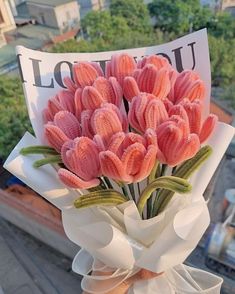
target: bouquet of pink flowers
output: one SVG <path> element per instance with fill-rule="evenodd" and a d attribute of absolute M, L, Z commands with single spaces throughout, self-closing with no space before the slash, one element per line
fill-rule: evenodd
<path fill-rule="evenodd" d="M 84 276 L 82 283 L 83 289 L 90 293 L 106 293 L 142 269 L 163 274 L 152 280 L 134 284 L 130 293 L 219 293 L 221 280 L 213 275 L 187 267 L 182 264 L 198 243 L 209 223 L 209 217 L 207 205 L 202 195 L 208 182 L 202 176 L 207 173 L 206 178 L 211 177 L 226 148 L 234 133 L 232 128 L 218 123 L 215 115 L 208 113 L 206 106 L 206 85 L 198 73 L 192 70 L 185 70 L 179 73 L 166 58 L 159 55 L 149 55 L 137 60 L 128 53 L 114 53 L 103 70 L 98 62 L 78 61 L 72 68 L 72 77 L 65 76 L 63 82 L 67 89 L 61 89 L 52 97 L 48 99 L 46 107 L 41 114 L 43 121 L 43 145 L 29 139 L 15 149 L 6 164 L 7 168 L 12 171 L 11 165 L 13 157 L 20 156 L 21 160 L 30 160 L 30 164 L 40 171 L 39 182 L 51 180 L 45 177 L 48 165 L 54 170 L 54 190 L 64 185 L 73 196 L 68 198 L 70 202 L 62 210 L 63 223 L 66 234 L 71 240 L 83 248 L 74 259 L 73 270 Z M 213 149 L 216 145 L 223 131 L 225 143 L 221 150 L 212 155 Z M 99 275 L 90 275 L 90 272 L 99 270 Z M 54 191 L 52 199 L 57 197 Z"/>
<path fill-rule="evenodd" d="M 74 81 L 67 76 L 64 81 L 68 89 L 59 91 L 55 96 L 49 99 L 47 107 L 44 111 L 45 129 L 45 138 L 49 146 L 34 146 L 21 149 L 21 154 L 40 153 L 48 155 L 45 159 L 37 161 L 33 164 L 37 167 L 50 163 L 58 164 L 58 175 L 62 182 L 68 187 L 81 190 L 85 189 L 89 192 L 75 200 L 75 207 L 80 208 L 96 205 L 117 205 L 131 200 L 135 202 L 143 219 L 153 217 L 163 211 L 172 197 L 174 192 L 183 193 L 190 192 L 191 186 L 186 180 L 207 158 L 211 152 L 211 146 L 200 147 L 212 133 L 217 121 L 217 117 L 211 113 L 203 120 L 203 100 L 205 96 L 205 86 L 199 75 L 195 72 L 188 70 L 178 73 L 169 63 L 166 58 L 155 55 L 151 55 L 136 62 L 132 56 L 124 53 L 112 55 L 111 61 L 106 62 L 105 73 L 98 63 L 88 62 L 78 62 L 73 68 Z M 140 182 L 146 179 L 148 183 L 144 189 L 140 189 Z M 146 216 L 143 210 L 148 200 Z M 122 189 L 122 193 L 114 187 L 118 186 Z"/>

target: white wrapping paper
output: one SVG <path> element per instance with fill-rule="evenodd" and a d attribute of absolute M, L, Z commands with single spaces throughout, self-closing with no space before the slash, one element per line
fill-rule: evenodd
<path fill-rule="evenodd" d="M 48 165 L 38 169 L 33 168 L 33 162 L 42 157 L 39 155 L 23 156 L 18 153 L 22 147 L 43 143 L 43 130 L 42 111 L 51 97 L 63 86 L 62 77 L 70 74 L 71 65 L 80 60 L 97 61 L 109 60 L 113 52 L 92 53 L 56 54 L 35 51 L 19 46 L 17 50 L 23 81 L 24 90 L 30 118 L 37 138 L 27 133 L 13 150 L 5 163 L 4 167 L 61 210 L 64 229 L 69 239 L 83 248 L 77 255 L 73 262 L 73 271 L 83 275 L 82 287 L 91 293 L 106 293 L 142 268 L 158 273 L 165 272 L 160 276 L 149 281 L 135 283 L 128 293 L 137 294 L 143 293 L 150 294 L 159 293 L 163 294 L 180 293 L 220 293 L 222 279 L 210 274 L 181 265 L 198 243 L 209 224 L 209 215 L 203 194 L 225 151 L 234 134 L 234 129 L 230 126 L 220 123 L 210 139 L 207 143 L 213 147 L 213 154 L 196 175 L 192 178 L 193 190 L 189 195 L 175 195 L 166 210 L 158 216 L 152 219 L 146 220 L 141 219 L 134 203 L 130 201 L 117 207 L 96 207 L 78 210 L 73 207 L 73 201 L 83 191 L 75 191 L 64 186 L 59 180 L 55 169 Z M 205 102 L 208 110 L 210 94 L 210 71 L 209 56 L 206 30 L 202 30 L 167 44 L 146 48 L 131 49 L 126 51 L 138 58 L 144 55 L 156 53 L 166 54 L 174 66 L 180 69 L 193 68 L 199 72 L 207 87 L 207 97 Z M 89 276 L 90 270 L 98 270 L 106 275 L 96 276 Z"/>

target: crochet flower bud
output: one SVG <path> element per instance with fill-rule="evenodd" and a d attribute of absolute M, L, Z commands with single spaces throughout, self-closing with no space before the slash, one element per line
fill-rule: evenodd
<path fill-rule="evenodd" d="M 199 138 L 196 134 L 189 134 L 189 128 L 187 124 L 183 119 L 178 116 L 174 116 L 166 122 L 159 126 L 157 130 L 158 148 L 158 158 L 161 163 L 167 164 L 171 166 L 175 166 L 192 157 L 196 154 L 200 147 L 200 143 Z"/>
<path fill-rule="evenodd" d="M 157 55 L 152 55 L 144 58 L 138 62 L 138 69 L 133 73 L 132 77 L 125 77 L 123 84 L 123 90 L 125 98 L 130 101 L 141 92 L 145 92 L 147 93 L 154 94 L 157 98 L 161 99 L 165 99 L 170 91 L 171 84 L 170 81 L 170 65 L 165 58 L 156 56 Z"/>
<path fill-rule="evenodd" d="M 83 105 L 85 109 L 89 109 L 94 110 L 99 107 L 100 107 L 102 103 L 112 103 L 120 107 L 123 95 L 121 86 L 119 84 L 116 79 L 117 78 L 111 77 L 107 79 L 103 77 L 98 77 L 91 86 L 86 86 L 83 90 L 81 100 L 82 98 L 82 105 Z"/>
<path fill-rule="evenodd" d="M 156 136 L 154 132 L 150 130 L 148 134 L 148 139 L 137 134 L 133 133 L 126 133 L 121 132 L 114 134 L 111 138 L 110 143 L 106 151 L 101 152 L 99 156 L 101 165 L 102 174 L 115 180 L 128 183 L 141 181 L 149 175 L 156 161 L 157 147 L 153 142 L 156 142 Z"/>
<path fill-rule="evenodd" d="M 205 98 L 206 90 L 205 83 L 201 80 L 199 75 L 194 71 L 190 70 L 185 70 L 179 74 L 175 80 L 175 82 L 173 78 L 172 85 L 172 89 L 168 96 L 169 99 L 175 104 L 179 103 L 179 102 L 185 98 L 187 98 L 191 101 L 193 101 L 196 99 L 202 100 Z"/>
<path fill-rule="evenodd" d="M 55 116 L 53 122 L 50 122 L 45 125 L 45 136 L 50 146 L 54 147 L 58 152 L 60 152 L 63 144 L 67 141 L 71 139 L 73 139 L 80 136 L 81 134 L 81 130 L 79 122 L 73 114 L 67 111 L 59 111 Z"/>
<path fill-rule="evenodd" d="M 62 160 L 64 164 L 68 170 L 63 168 L 58 171 L 58 174 L 61 180 L 68 186 L 74 188 L 87 189 L 99 185 L 99 180 L 96 178 L 100 176 L 99 149 L 96 143 L 90 139 L 86 137 L 82 137 L 72 140 L 68 141 L 62 146 L 61 153 Z"/>
<path fill-rule="evenodd" d="M 99 64 L 97 63 L 81 62 L 79 62 L 73 66 L 73 74 L 77 85 L 82 88 L 86 86 L 89 86 L 93 84 L 97 77 L 98 78 L 99 76 L 103 76 L 103 72 Z"/>
<path fill-rule="evenodd" d="M 74 114 L 75 114 L 74 94 L 71 92 L 67 90 L 60 90 L 57 95 L 48 100 L 47 106 L 44 110 L 43 114 L 44 120 L 45 122 L 52 121 L 53 121 L 54 117 L 56 113 L 62 110 L 66 110 Z"/>
<path fill-rule="evenodd" d="M 145 93 L 141 93 L 141 94 L 134 98 L 131 103 L 128 115 L 128 118 L 131 126 L 136 130 L 143 133 L 149 128 L 156 130 L 159 125 L 168 119 L 169 117 L 164 104 L 161 100 L 157 99 L 154 95 Z"/>
<path fill-rule="evenodd" d="M 180 106 L 184 108 L 187 114 L 189 123 L 190 131 L 192 133 L 194 133 L 198 135 L 201 143 L 205 142 L 209 137 L 212 133 L 218 120 L 217 116 L 213 114 L 210 114 L 203 122 L 202 110 L 203 112 L 203 106 L 201 100 L 196 99 L 192 102 L 188 100 L 190 99 L 185 99 L 180 102 Z"/>
<path fill-rule="evenodd" d="M 171 67 L 168 60 L 164 57 L 160 55 L 148 55 L 150 56 L 146 56 L 137 62 L 137 67 L 141 69 L 144 68 L 145 65 L 149 64 L 154 65 L 154 67 L 158 70 L 159 70 L 164 67 L 166 68 L 170 68 Z"/>
<path fill-rule="evenodd" d="M 110 77 L 111 76 L 116 77 L 116 78 L 121 85 L 123 85 L 123 81 L 126 76 L 131 76 L 136 68 L 136 63 L 133 57 L 127 54 L 123 53 L 119 54 L 116 54 L 112 55 L 111 60 L 106 62 L 106 77 Z"/>
<path fill-rule="evenodd" d="M 113 134 L 117 133 L 115 132 L 126 131 L 128 126 L 128 125 L 126 116 L 114 105 L 112 104 L 107 103 L 102 105 L 103 106 L 95 110 L 91 117 L 90 123 L 94 134 L 96 134 L 100 135 L 103 140 L 105 144 L 107 144 Z"/>

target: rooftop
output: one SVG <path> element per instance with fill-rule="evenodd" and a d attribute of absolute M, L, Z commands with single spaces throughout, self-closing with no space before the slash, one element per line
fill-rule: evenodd
<path fill-rule="evenodd" d="M 39 50 L 43 48 L 47 43 L 53 40 L 53 38 L 60 35 L 59 31 L 55 29 L 39 25 L 30 25 L 32 24 L 26 26 L 20 27 L 15 30 L 8 32 L 8 36 L 13 40 L 10 43 L 0 48 L 0 68 L 4 68 L 10 64 L 16 63 L 16 58 L 15 47 L 18 45 L 22 45 L 28 48 Z"/>
<path fill-rule="evenodd" d="M 31 3 L 39 5 L 44 5 L 48 6 L 55 7 L 66 4 L 71 2 L 75 2 L 77 0 L 26 0 L 27 3 Z"/>
<path fill-rule="evenodd" d="M 220 122 L 223 122 L 227 124 L 231 124 L 233 121 L 233 114 L 226 109 L 223 105 L 214 99 L 212 99 L 210 103 L 210 111 L 218 116 Z"/>
<path fill-rule="evenodd" d="M 0 68 L 5 65 L 10 63 L 14 62 L 15 58 L 16 58 L 15 49 L 13 46 L 9 45 L 6 45 L 0 48 Z"/>
<path fill-rule="evenodd" d="M 8 33 L 8 36 L 12 36 L 16 38 L 16 43 L 20 37 L 26 38 L 30 39 L 28 41 L 32 43 L 32 45 L 34 44 L 35 40 L 40 41 L 49 41 L 47 40 L 52 39 L 53 36 L 60 35 L 60 33 L 58 29 L 52 28 L 47 26 L 39 25 L 35 25 L 29 24 L 21 27 L 19 27 L 15 30 Z"/>

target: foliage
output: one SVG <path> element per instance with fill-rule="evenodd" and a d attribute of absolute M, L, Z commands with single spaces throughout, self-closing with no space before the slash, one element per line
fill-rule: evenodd
<path fill-rule="evenodd" d="M 108 11 L 92 11 L 83 19 L 82 24 L 82 35 L 79 40 L 70 40 L 56 45 L 52 48 L 52 52 L 92 52 L 123 49 L 137 47 L 154 45 L 161 43 L 165 41 L 163 34 L 160 30 L 151 30 L 145 33 L 131 28 L 128 24 L 128 22 L 123 16 L 113 15 Z M 81 38 L 82 37 L 86 39 Z"/>
<path fill-rule="evenodd" d="M 209 8 L 201 6 L 199 0 L 190 0 L 186 1 L 180 0 L 175 0 L 173 5 L 171 0 L 155 0 L 149 4 L 149 9 L 151 16 L 155 18 L 156 23 L 155 26 L 159 28 L 165 32 L 174 32 L 177 36 L 182 35 L 191 31 L 195 31 L 205 27 L 207 27 L 209 33 L 216 37 L 222 37 L 226 39 L 235 38 L 235 21 L 233 17 L 229 14 L 225 12 L 221 12 L 213 13 Z"/>
<path fill-rule="evenodd" d="M 155 0 L 149 4 L 149 9 L 151 16 L 155 18 L 156 23 L 156 27 L 157 27 L 164 31 L 170 32 L 174 32 L 178 36 L 190 31 L 192 25 L 196 10 L 198 14 L 200 10 L 200 1 L 198 0 L 195 1 L 191 0 L 186 1 L 180 0 L 175 0 L 173 5 L 172 0 Z"/>
<path fill-rule="evenodd" d="M 97 52 L 113 50 L 118 50 L 123 49 L 140 47 L 156 45 L 157 44 L 161 44 L 168 40 L 161 31 L 158 30 L 150 35 L 141 34 L 137 32 L 131 32 L 131 31 L 124 36 L 120 35 L 117 33 L 115 38 L 112 41 L 106 42 L 102 39 L 88 40 L 69 40 L 65 42 L 57 44 L 52 47 L 51 52 L 60 53 L 65 52 L 63 53 L 70 52 Z"/>
<path fill-rule="evenodd" d="M 235 18 L 226 12 L 219 12 L 212 16 L 210 23 L 208 25 L 208 29 L 209 33 L 218 38 L 221 37 L 222 37 L 225 39 L 230 40 L 231 38 L 235 38 Z"/>
<path fill-rule="evenodd" d="M 126 21 L 123 17 L 117 16 L 112 16 L 109 11 L 93 11 L 89 13 L 88 13 L 84 20 L 82 22 L 82 28 L 85 33 L 90 40 L 102 39 L 105 41 L 103 42 L 108 42 L 113 41 L 115 37 L 114 34 L 117 30 L 121 33 L 120 34 L 124 35 L 127 33 L 129 29 L 128 25 Z"/>
<path fill-rule="evenodd" d="M 212 77 L 213 85 L 216 86 L 225 86 L 233 82 L 235 82 L 235 53 L 234 49 L 235 45 L 235 39 L 227 40 L 221 37 L 220 38 L 216 38 L 212 36 L 209 36 L 210 55 L 211 59 L 211 65 Z"/>
<path fill-rule="evenodd" d="M 1 99 L 0 106 L 0 114 L 1 112 L 0 121 L 0 158 L 5 159 L 24 134 L 26 130 L 31 130 L 30 124 L 24 99 L 23 95 L 22 86 L 20 80 L 15 78 L 10 78 L 6 76 L 0 76 L 0 95 Z"/>
<path fill-rule="evenodd" d="M 148 9 L 147 10 L 147 5 L 144 4 L 143 0 L 112 0 L 110 6 L 110 12 L 112 16 L 116 16 L 123 17 L 126 21 L 128 26 L 134 31 L 140 32 L 143 33 L 148 33 L 152 30 L 151 21 Z"/>
<path fill-rule="evenodd" d="M 134 28 L 129 25 L 129 20 L 120 15 L 114 15 L 107 11 L 91 11 L 82 22 L 82 29 L 85 36 L 87 40 L 91 41 L 92 49 L 97 49 L 96 51 L 112 50 L 126 48 L 136 47 L 146 45 L 150 45 L 153 41 L 154 37 L 153 31 L 145 32 L 143 35 L 143 32 Z"/>
<path fill-rule="evenodd" d="M 95 52 L 96 50 L 96 46 L 92 45 L 94 44 L 86 40 L 82 40 L 84 39 L 78 41 L 74 39 L 71 39 L 64 42 L 60 43 L 59 43 L 53 46 L 50 51 L 56 53 L 76 52 Z"/>

